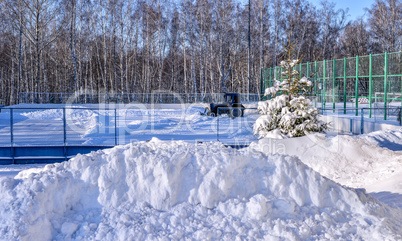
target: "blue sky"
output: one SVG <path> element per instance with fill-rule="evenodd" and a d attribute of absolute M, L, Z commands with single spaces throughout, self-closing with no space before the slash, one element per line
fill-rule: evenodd
<path fill-rule="evenodd" d="M 349 12 L 347 13 L 351 16 L 349 16 L 349 20 L 354 20 L 364 15 L 365 11 L 364 12 L 364 8 L 370 8 L 375 2 L 375 0 L 333 0 L 335 1 L 331 1 L 336 3 L 336 8 L 341 8 L 346 9 L 344 8 L 349 8 Z M 321 0 L 309 0 L 309 2 L 313 3 L 315 6 L 319 7 Z"/>
<path fill-rule="evenodd" d="M 336 3 L 336 7 L 337 9 L 342 8 L 344 9 L 349 8 L 349 12 L 347 13 L 351 16 L 349 16 L 348 20 L 354 20 L 364 15 L 365 11 L 363 10 L 366 8 L 370 8 L 375 2 L 375 0 L 333 0 L 331 1 Z M 307 0 L 319 8 L 321 0 Z M 248 0 L 241 0 L 240 2 L 244 4 L 248 4 Z"/>

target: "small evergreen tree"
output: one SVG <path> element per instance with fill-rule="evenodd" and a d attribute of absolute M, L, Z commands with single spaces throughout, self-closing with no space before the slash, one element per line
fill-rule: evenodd
<path fill-rule="evenodd" d="M 282 135 L 289 137 L 296 137 L 303 136 L 310 133 L 317 132 L 324 132 L 327 128 L 327 123 L 323 122 L 318 119 L 319 116 L 317 108 L 313 107 L 310 100 L 306 98 L 306 94 L 312 86 L 312 82 L 305 77 L 301 78 L 299 72 L 294 67 L 300 63 L 300 59 L 293 59 L 294 44 L 290 44 L 289 48 L 285 46 L 287 59 L 281 61 L 280 65 L 285 70 L 281 74 L 284 79 L 282 82 L 275 80 L 274 86 L 265 90 L 265 96 L 271 97 L 270 99 L 259 103 L 258 109 L 262 116 L 258 118 L 254 126 L 254 134 L 260 138 L 264 138 L 272 132 L 279 130 Z"/>

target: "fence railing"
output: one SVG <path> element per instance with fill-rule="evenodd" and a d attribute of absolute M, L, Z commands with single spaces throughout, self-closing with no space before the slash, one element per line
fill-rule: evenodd
<path fill-rule="evenodd" d="M 173 112 L 179 120 L 172 125 L 166 125 L 167 129 L 163 131 L 159 130 L 160 126 L 155 126 L 158 121 L 153 119 L 160 114 L 154 113 L 153 109 L 147 109 L 143 104 L 137 105 L 128 105 L 120 108 L 117 106 L 111 107 L 107 105 L 95 108 L 87 107 L 71 107 L 67 106 L 59 107 L 8 107 L 0 109 L 0 146 L 14 147 L 31 146 L 75 146 L 79 145 L 88 146 L 109 146 L 129 143 L 133 140 L 139 140 L 148 139 L 152 136 L 160 136 L 165 139 L 167 134 L 176 135 L 171 131 L 187 129 L 192 132 L 194 127 L 188 126 L 187 115 L 187 109 L 180 109 Z M 255 121 L 259 116 L 257 108 L 241 108 L 245 116 L 222 122 L 221 115 L 223 110 L 228 110 L 231 108 L 218 108 L 218 113 L 217 122 L 211 122 L 211 138 L 216 135 L 219 142 L 219 134 L 232 134 L 243 128 L 246 135 L 232 136 L 229 138 L 239 137 L 239 142 L 247 136 L 255 139 L 252 133 L 252 127 Z M 202 130 L 204 139 L 209 140 L 208 128 Z M 214 124 L 218 125 L 216 134 L 215 135 Z"/>
<path fill-rule="evenodd" d="M 203 103 L 222 102 L 224 101 L 224 97 L 222 93 L 190 93 L 186 94 L 176 93 L 60 93 L 28 92 L 21 92 L 19 95 L 19 103 L 53 104 L 88 104 L 111 103 L 120 103 L 125 104 L 129 103 L 160 104 L 191 103 Z M 241 93 L 240 96 L 242 102 L 256 102 L 260 100 L 260 96 L 257 94 L 249 94 Z"/>
<path fill-rule="evenodd" d="M 397 126 L 402 126 L 402 115 L 400 107 L 392 107 L 388 108 L 359 108 L 359 116 L 355 116 L 355 108 L 338 109 L 326 108 L 327 109 L 318 108 L 323 117 L 326 118 L 330 125 L 329 132 L 356 134 L 362 134 Z M 233 108 L 225 107 L 218 107 L 217 124 L 217 132 L 216 137 L 217 141 L 227 144 L 244 145 L 248 145 L 257 139 L 253 132 L 253 126 L 256 120 L 261 116 L 259 113 L 257 108 L 244 108 L 245 113 L 243 117 L 232 118 L 230 111 Z M 383 120 L 384 111 L 386 111 L 388 117 L 386 121 Z M 372 117 L 369 119 L 369 112 L 372 111 Z"/>
<path fill-rule="evenodd" d="M 1 109 L 0 124 L 0 146 L 14 147 L 31 146 L 62 146 L 66 147 L 73 146 L 111 146 L 130 143 L 131 138 L 138 138 L 131 132 L 139 130 L 153 129 L 145 127 L 138 127 L 138 121 L 134 122 L 135 127 L 127 127 L 126 124 L 132 121 L 132 116 L 136 116 L 141 110 L 134 108 L 132 113 L 116 108 L 108 108 L 104 109 L 68 107 L 58 108 L 34 108 L 11 107 Z M 385 108 L 362 108 L 358 109 L 360 116 L 355 116 L 356 108 L 336 109 L 328 108 L 319 110 L 324 116 L 347 117 L 345 118 L 335 118 L 341 125 L 344 121 L 350 127 L 342 131 L 358 134 L 362 134 L 377 130 L 371 124 L 381 124 L 402 125 L 402 115 L 400 106 Z M 253 125 L 260 116 L 256 108 L 244 108 L 244 117 L 230 118 L 230 108 L 219 107 L 216 125 L 216 139 L 222 143 L 236 146 L 247 145 L 258 139 L 253 134 Z M 387 115 L 387 121 L 383 120 L 384 111 Z M 158 132 L 148 132 L 152 135 Z M 150 114 L 145 110 L 144 115 Z M 148 117 L 140 120 L 147 121 Z M 23 122 L 29 118 L 29 122 Z M 212 131 L 212 139 L 215 133 Z"/>
<path fill-rule="evenodd" d="M 394 53 L 373 54 L 365 56 L 359 56 L 348 58 L 319 61 L 302 63 L 294 68 L 299 71 L 300 76 L 310 77 L 313 84 L 309 94 L 311 96 L 315 96 L 321 104 L 322 108 L 328 108 L 330 104 L 332 109 L 345 108 L 351 103 L 355 109 L 355 115 L 357 116 L 361 105 L 365 108 L 382 107 L 386 110 L 390 103 L 395 101 L 402 107 L 402 52 L 396 52 Z M 275 80 L 282 80 L 281 74 L 284 70 L 280 67 L 274 67 L 272 68 L 263 68 L 261 71 L 261 94 L 267 88 L 272 86 Z M 384 113 L 384 119 L 386 119 L 386 111 Z M 341 108 L 339 104 L 343 105 Z"/>
<path fill-rule="evenodd" d="M 397 125 L 402 126 L 402 118 L 401 107 L 393 107 L 383 108 L 350 108 L 342 109 L 340 108 L 335 110 L 331 108 L 319 108 L 321 115 L 325 117 L 342 117 L 334 120 L 330 124 L 331 128 L 338 131 L 356 134 L 362 134 L 371 132 L 379 130 L 383 130 L 382 129 L 381 125 L 384 124 L 396 126 Z M 382 119 L 385 112 L 387 116 L 387 120 Z M 359 116 L 355 116 L 356 109 L 359 113 Z"/>
<path fill-rule="evenodd" d="M 69 143 L 69 135 L 74 134 L 79 135 L 88 130 L 87 126 L 82 127 L 77 124 L 76 118 L 82 118 L 84 111 L 94 111 L 103 113 L 103 120 L 101 120 L 102 124 L 103 132 L 107 134 L 101 137 L 108 139 L 103 141 L 109 141 L 108 145 L 119 145 L 118 126 L 118 119 L 117 108 L 104 109 L 94 108 L 83 108 L 69 107 L 57 108 L 31 107 L 27 108 L 19 107 L 8 107 L 0 110 L 2 114 L 9 113 L 9 123 L 0 122 L 0 127 L 9 127 L 9 143 L 3 136 L 0 146 L 13 146 L 20 144 L 16 142 L 16 133 L 19 138 L 24 138 L 19 146 L 31 146 L 29 145 L 44 146 L 61 145 L 65 146 L 72 145 L 86 145 L 84 140 L 76 140 L 77 136 L 70 139 L 74 139 L 75 143 Z M 17 124 L 22 117 L 19 114 L 16 119 L 16 114 L 24 113 L 24 110 L 31 113 L 37 111 L 54 111 L 58 113 L 45 113 L 56 116 L 45 117 L 27 126 Z M 90 144 L 87 146 L 100 146 L 103 144 Z M 38 138 L 34 137 L 39 134 Z M 41 128 L 39 130 L 34 128 Z M 76 113 L 71 112 L 76 111 Z"/>

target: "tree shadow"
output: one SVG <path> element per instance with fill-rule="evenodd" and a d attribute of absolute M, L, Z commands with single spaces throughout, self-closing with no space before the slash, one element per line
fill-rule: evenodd
<path fill-rule="evenodd" d="M 385 192 L 378 192 L 376 193 L 369 193 L 369 195 L 370 195 L 382 202 L 392 207 L 397 207 L 402 209 L 402 194 L 397 193 Z"/>

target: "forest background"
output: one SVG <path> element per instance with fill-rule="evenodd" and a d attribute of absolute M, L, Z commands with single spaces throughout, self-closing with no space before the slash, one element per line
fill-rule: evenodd
<path fill-rule="evenodd" d="M 365 16 L 349 22 L 348 9 L 338 9 L 333 1 L 323 0 L 317 6 L 306 0 L 251 0 L 249 6 L 238 0 L 166 0 L 0 0 L 0 101 L 7 105 L 17 103 L 19 92 L 70 93 L 151 93 L 156 91 L 180 93 L 208 93 L 235 92 L 260 94 L 260 71 L 262 67 L 277 66 L 282 57 L 284 45 L 294 42 L 296 55 L 304 62 L 377 53 L 402 51 L 402 0 L 376 0 L 374 4 L 365 10 Z"/>

